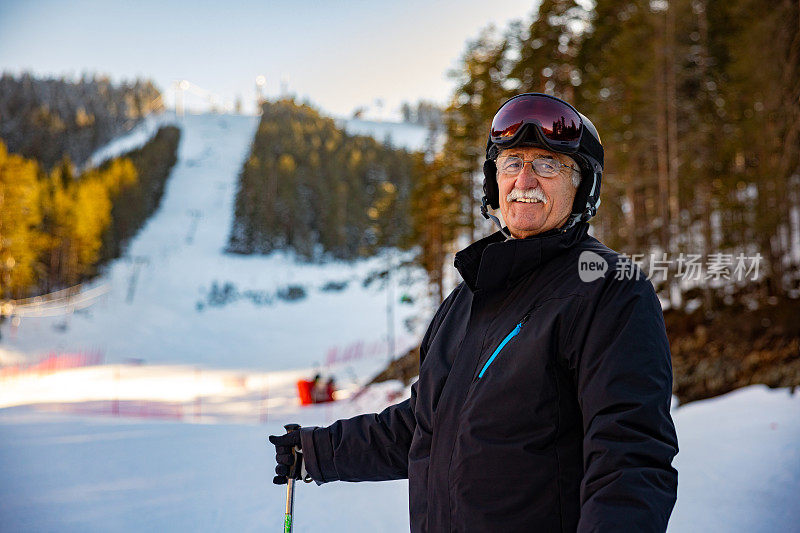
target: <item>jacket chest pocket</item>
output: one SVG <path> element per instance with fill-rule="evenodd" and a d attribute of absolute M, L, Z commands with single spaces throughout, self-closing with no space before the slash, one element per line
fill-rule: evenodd
<path fill-rule="evenodd" d="M 528 311 L 515 326 L 497 345 L 486 360 L 482 357 L 479 362 L 477 375 L 474 377 L 473 382 L 480 381 L 490 371 L 490 367 L 500 358 L 502 358 L 503 352 L 507 345 L 513 342 L 523 329 L 530 318 L 532 311 Z"/>
<path fill-rule="evenodd" d="M 471 455 L 475 438 L 484 443 L 497 439 L 510 441 L 521 438 L 537 443 L 536 447 L 543 446 L 552 441 L 557 397 L 548 362 L 550 349 L 548 322 L 545 316 L 543 324 L 533 316 L 536 311 L 530 310 L 514 324 L 509 326 L 485 346 L 473 372 L 473 376 L 459 414 L 459 444 L 456 451 L 456 461 L 467 461 L 461 454 Z"/>

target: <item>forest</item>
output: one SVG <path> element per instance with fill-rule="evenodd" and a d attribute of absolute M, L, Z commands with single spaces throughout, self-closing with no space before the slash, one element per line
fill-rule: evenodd
<path fill-rule="evenodd" d="M 52 129 L 34 121 L 27 126 L 13 127 L 30 117 L 15 107 L 16 115 L 0 114 L 0 130 L 16 132 L 9 137 L 17 142 L 0 137 L 0 300 L 26 298 L 73 286 L 95 275 L 104 263 L 120 255 L 126 243 L 157 208 L 169 173 L 176 159 L 180 131 L 172 126 L 163 127 L 141 148 L 111 159 L 98 167 L 79 170 L 69 154 L 78 153 L 83 160 L 107 138 L 129 121 L 128 127 L 140 118 L 141 106 L 125 107 L 138 89 L 130 90 L 124 86 L 103 89 L 103 82 L 37 80 L 26 74 L 16 81 L 6 74 L 0 80 L 3 105 L 17 106 L 25 95 L 60 104 L 52 106 L 53 116 L 67 117 L 74 109 L 95 109 L 98 119 L 82 126 L 85 132 L 77 137 L 86 141 L 77 141 L 70 127 Z M 33 155 L 25 155 L 10 148 L 25 152 L 26 143 L 33 143 Z M 100 108 L 121 110 L 123 114 L 99 113 Z M 132 87 L 153 87 L 150 82 L 137 81 Z M 92 107 L 98 101 L 106 102 L 100 107 Z M 150 98 L 149 89 L 140 94 Z"/>
<path fill-rule="evenodd" d="M 530 17 L 502 28 L 488 27 L 468 43 L 449 75 L 455 88 L 442 108 L 425 101 L 401 106 L 403 120 L 431 128 L 430 145 L 424 152 L 409 152 L 367 137 L 350 135 L 309 105 L 286 98 L 262 103 L 260 123 L 240 175 L 227 251 L 243 255 L 292 248 L 301 257 L 312 260 L 367 258 L 386 246 L 417 250 L 417 262 L 427 271 L 434 300 L 441 301 L 450 289 L 446 282 L 454 251 L 495 230 L 479 213 L 484 152 L 491 119 L 505 99 L 522 92 L 545 92 L 568 100 L 596 124 L 606 150 L 600 208 L 590 231 L 608 246 L 640 261 L 645 273 L 666 253 L 671 264 L 650 277 L 662 302 L 673 354 L 676 392 L 683 400 L 715 395 L 754 382 L 786 387 L 800 384 L 800 184 L 800 4 L 794 0 L 775 0 L 767 10 L 758 0 L 704 0 L 543 0 Z M 129 238 L 157 206 L 179 142 L 179 131 L 166 127 L 144 148 L 87 171 L 75 170 L 95 148 L 162 104 L 154 84 L 142 80 L 114 86 L 101 76 L 74 81 L 0 77 L 0 284 L 0 299 L 23 297 L 65 287 L 94 275 L 105 261 L 120 254 Z M 729 263 L 742 254 L 759 260 L 757 276 L 725 280 L 710 259 Z M 701 277 L 689 281 L 680 277 L 676 258 L 698 257 Z M 441 150 L 433 141 L 438 133 L 445 139 Z"/>
<path fill-rule="evenodd" d="M 275 249 L 292 248 L 303 258 L 317 260 L 327 257 L 350 259 L 372 255 L 381 246 L 408 246 L 411 234 L 410 207 L 414 169 L 419 157 L 380 143 L 369 137 L 350 135 L 337 127 L 333 119 L 324 117 L 312 107 L 287 99 L 263 103 L 261 120 L 248 157 L 241 172 L 236 200 L 235 217 L 228 250 L 235 253 L 267 253 Z"/>
<path fill-rule="evenodd" d="M 8 152 L 4 144 L 0 141 L 0 298 L 21 298 L 50 292 L 74 285 L 96 274 L 100 266 L 109 260 L 119 256 L 127 240 L 132 237 L 158 205 L 165 183 L 175 159 L 180 132 L 172 126 L 160 129 L 154 138 L 141 148 L 106 162 L 98 168 L 78 173 L 67 157 L 50 172 L 45 172 L 36 161 Z"/>
<path fill-rule="evenodd" d="M 509 97 L 522 92 L 543 92 L 566 99 L 595 122 L 606 150 L 600 209 L 592 222 L 592 233 L 611 247 L 634 258 L 638 254 L 647 273 L 649 258 L 695 256 L 707 267 L 709 258 L 760 257 L 758 279 L 722 279 L 709 269 L 703 269 L 699 280 L 688 283 L 678 278 L 675 263 L 651 279 L 663 301 L 675 372 L 675 392 L 683 402 L 718 395 L 753 382 L 783 387 L 800 385 L 800 168 L 800 3 L 788 0 L 765 3 L 755 0 L 713 2 L 706 0 L 606 0 L 592 4 L 571 0 L 544 0 L 529 21 L 518 21 L 503 29 L 489 27 L 467 45 L 458 64 L 450 74 L 456 86 L 443 115 L 445 148 L 426 162 L 414 185 L 413 210 L 420 254 L 438 300 L 446 296 L 443 273 L 459 246 L 495 230 L 479 217 L 481 170 L 490 123 L 498 107 Z M 414 352 L 407 355 L 405 366 L 413 369 Z"/>
<path fill-rule="evenodd" d="M 654 253 L 711 258 L 760 257 L 758 283 L 749 279 L 728 283 L 714 275 L 692 282 L 678 282 L 674 265 L 651 278 L 669 309 L 705 307 L 708 311 L 737 302 L 747 305 L 800 295 L 799 256 L 791 247 L 800 248 L 800 17 L 798 3 L 782 0 L 765 12 L 755 0 L 720 3 L 703 0 L 608 0 L 590 7 L 576 0 L 544 0 L 528 22 L 518 21 L 501 31 L 490 26 L 469 44 L 450 75 L 456 86 L 446 108 L 438 111 L 426 102 L 401 107 L 404 120 L 444 129 L 444 150 L 408 155 L 363 138 L 350 137 L 307 106 L 286 102 L 266 103 L 251 156 L 243 169 L 231 250 L 246 253 L 293 246 L 308 258 L 318 249 L 346 259 L 365 254 L 382 245 L 417 245 L 437 298 L 446 296 L 442 274 L 458 245 L 493 230 L 479 216 L 484 148 L 492 116 L 503 101 L 520 92 L 543 92 L 565 98 L 593 120 L 600 132 L 606 155 L 601 206 L 592 232 L 615 250 L 642 257 L 645 272 Z"/>
<path fill-rule="evenodd" d="M 75 82 L 64 78 L 42 78 L 26 73 L 16 76 L 5 73 L 0 76 L 0 135 L 9 151 L 36 160 L 44 169 L 49 170 L 60 162 L 65 155 L 79 167 L 98 148 L 131 128 L 147 114 L 163 110 L 160 92 L 150 80 L 138 80 L 113 84 L 108 77 L 97 75 L 85 75 Z"/>
<path fill-rule="evenodd" d="M 761 253 L 763 282 L 734 287 L 740 298 L 723 292 L 733 290 L 732 284 L 679 285 L 672 276 L 653 280 L 670 308 L 681 308 L 699 296 L 707 307 L 752 297 L 762 302 L 774 297 L 799 296 L 798 257 L 790 255 L 791 243 L 800 240 L 797 216 L 800 203 L 800 7 L 797 2 L 777 0 L 768 9 L 758 0 L 711 2 L 704 0 L 644 1 L 606 0 L 590 8 L 573 0 L 544 0 L 530 21 L 514 23 L 503 31 L 488 28 L 467 45 L 459 64 L 451 74 L 457 86 L 445 111 L 446 146 L 425 175 L 433 189 L 450 191 L 432 202 L 414 207 L 428 210 L 438 229 L 429 224 L 429 231 L 445 234 L 449 238 L 427 237 L 431 265 L 442 265 L 454 235 L 465 232 L 474 238 L 481 164 L 490 121 L 502 101 L 520 92 L 546 92 L 566 99 L 594 121 L 604 143 L 606 161 L 602 187 L 602 206 L 593 222 L 594 233 L 612 248 L 630 254 L 664 251 L 672 254 Z M 454 214 L 450 208 L 456 202 L 460 207 Z"/>

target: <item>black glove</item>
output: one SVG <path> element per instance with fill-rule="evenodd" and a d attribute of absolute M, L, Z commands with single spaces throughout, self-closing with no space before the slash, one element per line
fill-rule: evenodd
<path fill-rule="evenodd" d="M 301 432 L 298 430 L 286 434 L 277 436 L 275 435 L 269 436 L 269 441 L 276 446 L 276 457 L 277 465 L 275 469 L 276 475 L 272 482 L 279 485 L 287 483 L 291 472 L 293 479 L 302 479 L 302 453 L 297 452 L 293 453 L 295 447 L 300 448 L 301 442 Z"/>

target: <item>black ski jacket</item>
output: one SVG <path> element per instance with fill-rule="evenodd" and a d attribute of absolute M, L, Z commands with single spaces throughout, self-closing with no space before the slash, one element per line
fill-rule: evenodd
<path fill-rule="evenodd" d="M 411 398 L 381 412 L 338 421 L 326 428 L 302 428 L 302 447 L 308 472 L 317 482 L 409 479 L 411 529 L 415 532 L 481 531 L 572 532 L 665 532 L 676 498 L 678 472 L 670 465 L 679 448 L 670 412 L 672 369 L 662 311 L 652 285 L 635 266 L 588 234 L 588 223 L 581 223 L 565 231 L 558 230 L 526 239 L 505 241 L 499 231 L 457 253 L 455 263 L 464 280 L 442 303 L 422 340 L 419 379 L 412 387 Z M 582 281 L 578 260 L 608 267 L 604 274 L 592 281 Z"/>

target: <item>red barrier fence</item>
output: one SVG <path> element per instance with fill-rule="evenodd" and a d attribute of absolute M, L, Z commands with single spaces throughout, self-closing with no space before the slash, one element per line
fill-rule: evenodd
<path fill-rule="evenodd" d="M 331 366 L 337 364 L 379 357 L 387 357 L 387 352 L 388 346 L 386 340 L 380 340 L 369 342 L 362 341 L 354 342 L 345 346 L 333 346 L 328 349 L 325 359 L 325 366 Z M 413 340 L 407 336 L 399 336 L 395 342 L 395 346 L 398 347 L 413 344 Z"/>
<path fill-rule="evenodd" d="M 0 368 L 0 379 L 4 379 L 24 375 L 36 374 L 40 375 L 52 373 L 60 370 L 99 365 L 103 364 L 104 360 L 104 354 L 99 351 L 88 351 L 90 352 L 62 353 L 51 352 L 36 362 L 21 364 L 7 366 Z"/>

